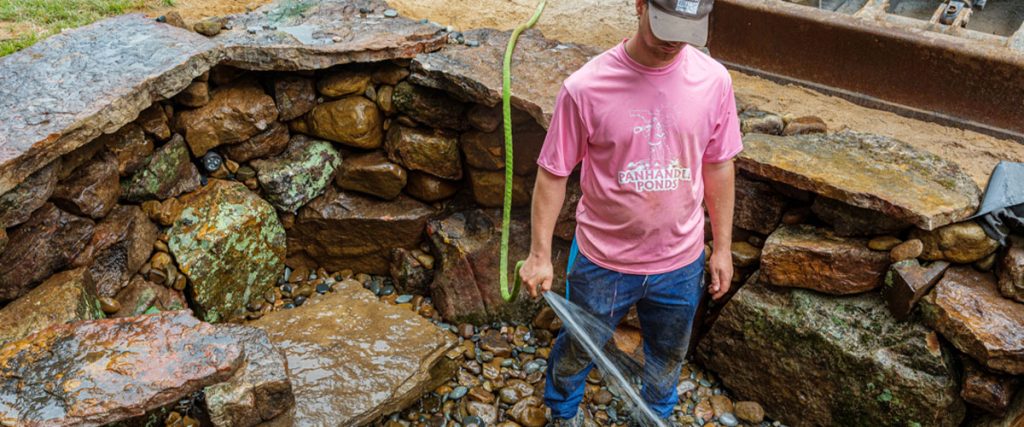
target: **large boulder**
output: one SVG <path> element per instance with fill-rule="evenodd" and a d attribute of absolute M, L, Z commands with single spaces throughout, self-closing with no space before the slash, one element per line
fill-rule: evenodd
<path fill-rule="evenodd" d="M 20 224 L 28 220 L 34 211 L 43 206 L 54 191 L 57 183 L 57 170 L 56 162 L 37 171 L 13 188 L 0 196 L 0 228 L 9 228 Z"/>
<path fill-rule="evenodd" d="M 242 363 L 244 354 L 241 339 L 223 328 L 200 322 L 186 312 L 168 312 L 155 315 L 127 318 L 97 320 L 57 325 L 0 348 L 0 418 L 15 425 L 102 425 L 138 416 L 172 403 L 207 386 L 227 380 Z"/>
<path fill-rule="evenodd" d="M 937 330 L 957 348 L 990 369 L 1016 375 L 1024 374 L 1024 304 L 1004 298 L 998 292 L 993 274 L 979 272 L 967 266 L 960 266 L 949 269 L 932 291 L 922 299 L 922 313 L 927 324 Z"/>
<path fill-rule="evenodd" d="M 59 273 L 46 280 L 42 284 L 0 310 L 0 347 L 11 341 L 18 340 L 55 324 L 67 323 L 76 321 L 98 319 L 103 317 L 91 277 L 86 269 L 80 268 Z"/>
<path fill-rule="evenodd" d="M 162 146 L 147 159 L 142 167 L 129 177 L 122 180 L 123 197 L 130 201 L 139 202 L 149 200 L 162 200 L 195 190 L 200 185 L 200 177 L 197 169 L 191 160 L 183 138 L 179 135 L 175 135 L 169 142 Z"/>
<path fill-rule="evenodd" d="M 312 139 L 302 135 L 293 137 L 286 150 L 278 156 L 250 163 L 257 172 L 257 179 L 268 201 L 277 209 L 287 212 L 294 212 L 309 201 L 323 193 L 324 189 L 331 183 L 335 171 L 341 163 L 341 158 L 330 142 Z"/>
<path fill-rule="evenodd" d="M 252 159 L 262 158 L 277 155 L 284 151 L 288 145 L 290 139 L 287 126 L 279 122 L 273 122 L 267 130 L 243 142 L 236 144 L 221 147 L 221 151 L 230 159 L 238 163 L 246 162 Z"/>
<path fill-rule="evenodd" d="M 735 194 L 734 225 L 739 228 L 767 235 L 772 233 L 781 220 L 786 204 L 786 198 L 774 190 L 770 184 L 763 182 L 751 180 L 741 175 L 737 175 L 735 179 Z"/>
<path fill-rule="evenodd" d="M 75 265 L 87 265 L 96 286 L 97 292 L 100 296 L 113 297 L 128 284 L 129 280 L 143 265 L 149 258 L 158 235 L 158 228 L 138 206 L 130 205 L 122 205 L 117 207 L 95 227 L 95 231 L 88 245 L 75 261 Z"/>
<path fill-rule="evenodd" d="M 443 131 L 408 127 L 396 124 L 389 129 L 385 143 L 385 148 L 391 161 L 398 163 L 409 169 L 422 171 L 446 179 L 460 179 L 462 175 L 462 164 L 459 152 L 458 138 Z"/>
<path fill-rule="evenodd" d="M 398 196 L 407 183 L 407 171 L 399 165 L 388 160 L 382 152 L 374 151 L 369 153 L 356 155 L 346 158 L 342 164 L 336 178 L 336 183 L 341 189 L 356 191 L 390 200 Z"/>
<path fill-rule="evenodd" d="M 916 229 L 911 232 L 910 239 L 920 239 L 925 246 L 921 258 L 928 261 L 944 260 L 956 263 L 971 263 L 982 259 L 990 255 L 999 248 L 998 242 L 988 236 L 980 225 L 973 221 L 969 221 L 949 225 L 930 231 Z"/>
<path fill-rule="evenodd" d="M 338 100 L 317 105 L 305 116 L 305 120 L 298 120 L 291 123 L 298 125 L 298 130 L 304 133 L 321 138 L 357 148 L 366 149 L 372 149 L 380 147 L 383 139 L 383 116 L 378 109 L 375 103 L 362 96 L 354 95 Z"/>
<path fill-rule="evenodd" d="M 278 112 L 273 99 L 265 93 L 259 83 L 250 79 L 244 79 L 235 83 L 220 87 L 212 92 L 209 103 L 200 108 L 180 112 L 176 116 L 178 128 L 185 138 L 193 154 L 198 157 L 203 155 L 209 150 L 225 144 L 232 144 L 244 141 L 267 129 L 278 118 Z"/>
<path fill-rule="evenodd" d="M 245 308 L 249 302 L 262 298 L 264 293 L 273 287 L 284 269 L 285 243 L 284 229 L 271 205 L 235 181 L 211 180 L 208 185 L 195 192 L 181 197 L 182 210 L 169 231 L 168 245 L 180 269 L 189 279 L 189 294 L 202 319 L 211 322 L 226 320 Z"/>
<path fill-rule="evenodd" d="M 444 355 L 458 343 L 455 336 L 435 326 L 412 311 L 382 302 L 355 281 L 343 281 L 336 285 L 333 292 L 311 300 L 292 310 L 272 312 L 249 324 L 267 331 L 272 343 L 281 348 L 287 360 L 289 377 L 295 397 L 295 405 L 292 410 L 270 422 L 270 426 L 287 426 L 297 424 L 354 426 L 368 424 L 384 415 L 398 411 L 415 402 L 424 394 L 447 380 L 457 367 Z"/>
<path fill-rule="evenodd" d="M 499 319 L 528 321 L 540 306 L 523 292 L 513 303 L 506 303 L 501 297 L 499 285 L 501 215 L 500 211 L 471 210 L 455 213 L 445 218 L 429 222 L 427 230 L 436 260 L 434 279 L 430 286 L 434 305 L 447 321 L 456 322 L 481 323 Z M 514 260 L 526 259 L 529 249 L 530 226 L 527 219 L 521 216 L 515 216 L 510 224 L 509 283 L 515 278 Z M 553 283 L 555 289 L 563 288 L 567 252 L 562 243 L 556 243 L 553 252 L 555 260 L 555 277 Z"/>
<path fill-rule="evenodd" d="M 0 302 L 14 299 L 24 294 L 34 286 L 54 273 L 70 265 L 84 248 L 93 235 L 95 223 L 90 219 L 79 217 L 63 211 L 50 203 L 45 203 L 28 221 L 11 230 L 9 237 L 10 242 L 0 257 Z"/>
<path fill-rule="evenodd" d="M 390 251 L 394 248 L 414 248 L 418 243 L 429 218 L 434 214 L 434 210 L 418 201 L 402 196 L 390 201 L 384 201 L 374 198 L 328 188 L 324 195 L 315 199 L 300 210 L 296 216 L 294 224 L 288 231 L 289 264 L 295 266 L 302 264 L 301 259 L 307 257 L 315 262 L 307 267 L 321 266 L 331 271 L 338 271 L 348 268 L 354 271 L 376 274 L 388 274 L 391 256 Z"/>
<path fill-rule="evenodd" d="M 954 163 L 891 138 L 848 131 L 829 134 L 815 134 L 784 137 L 750 133 L 744 137 L 744 150 L 737 158 L 738 168 L 766 179 L 783 183 L 858 207 L 872 210 L 928 230 L 961 220 L 971 215 L 979 205 L 981 192 L 973 180 Z"/>
<path fill-rule="evenodd" d="M 227 325 L 224 327 L 242 340 L 245 359 L 232 378 L 222 383 L 206 387 L 204 392 L 211 421 L 216 427 L 243 427 L 254 426 L 273 419 L 291 408 L 295 402 L 284 353 L 272 344 L 266 332 L 257 328 L 242 326 Z"/>
<path fill-rule="evenodd" d="M 999 288 L 1000 292 L 1004 297 L 1013 299 L 1024 304 L 1024 238 L 1016 237 L 1012 237 L 1010 246 L 998 265 L 998 272 Z"/>
<path fill-rule="evenodd" d="M 392 102 L 395 108 L 420 123 L 429 126 L 440 127 L 452 129 L 460 129 L 464 128 L 465 121 L 464 117 L 465 105 L 461 102 L 452 98 L 445 92 L 422 86 L 414 85 L 406 81 L 396 85 L 392 96 Z"/>
<path fill-rule="evenodd" d="M 907 425 L 958 426 L 966 409 L 959 395 L 958 373 L 951 356 L 934 332 L 916 322 L 897 322 L 888 312 L 882 299 L 875 293 L 838 297 L 796 288 L 773 288 L 760 283 L 756 274 L 731 299 L 698 347 L 698 356 L 738 398 L 763 403 L 768 416 L 791 426 L 840 425 Z"/>
<path fill-rule="evenodd" d="M 109 153 L 102 153 L 98 158 L 77 168 L 64 180 L 60 183 L 52 196 L 52 201 L 61 208 L 76 215 L 91 217 L 98 220 L 107 215 L 116 204 L 121 192 L 117 159 Z"/>
<path fill-rule="evenodd" d="M 831 294 L 851 294 L 869 291 L 881 285 L 889 265 L 889 253 L 869 250 L 866 240 L 836 236 L 831 231 L 807 225 L 783 225 L 771 234 L 764 244 L 761 261 L 762 274 L 766 282 L 776 286 L 807 288 Z"/>

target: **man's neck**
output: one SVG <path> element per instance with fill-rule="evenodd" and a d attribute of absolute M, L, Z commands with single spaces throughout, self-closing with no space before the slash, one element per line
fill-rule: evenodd
<path fill-rule="evenodd" d="M 635 34 L 632 38 L 628 39 L 625 44 L 625 50 L 628 56 L 636 62 L 644 66 L 652 68 L 661 68 L 670 65 L 675 59 L 675 57 L 665 60 L 660 59 L 656 56 L 651 54 L 641 43 L 639 34 Z"/>

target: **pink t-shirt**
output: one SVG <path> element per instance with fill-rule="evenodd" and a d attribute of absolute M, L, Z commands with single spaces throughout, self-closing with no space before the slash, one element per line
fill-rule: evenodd
<path fill-rule="evenodd" d="M 660 274 L 680 268 L 696 260 L 703 249 L 704 229 L 702 164 L 727 161 L 743 149 L 730 76 L 722 65 L 693 47 L 686 46 L 671 65 L 660 68 L 650 68 L 634 62 L 621 43 L 592 60 L 564 81 L 538 162 L 539 166 L 558 176 L 568 176 L 581 161 L 581 181 L 582 197 L 577 208 L 577 243 L 581 252 L 591 261 L 605 268 L 628 274 Z"/>

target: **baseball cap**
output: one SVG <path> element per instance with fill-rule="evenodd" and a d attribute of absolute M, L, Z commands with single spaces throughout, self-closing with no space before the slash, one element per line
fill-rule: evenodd
<path fill-rule="evenodd" d="M 707 44 L 708 26 L 708 18 L 713 6 L 713 0 L 648 0 L 649 8 L 648 12 L 652 31 L 657 38 L 665 41 L 684 42 L 699 47 L 703 47 Z"/>

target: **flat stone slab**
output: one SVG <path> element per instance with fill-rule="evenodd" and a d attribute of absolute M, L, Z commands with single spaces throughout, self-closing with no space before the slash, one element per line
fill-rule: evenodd
<path fill-rule="evenodd" d="M 88 321 L 53 326 L 0 348 L 0 423 L 7 425 L 102 425 L 138 416 L 176 401 L 181 397 L 230 378 L 244 360 L 243 342 L 232 330 L 200 322 L 185 310 L 146 316 Z"/>
<path fill-rule="evenodd" d="M 222 44 L 226 64 L 246 69 L 279 71 L 321 69 L 340 64 L 355 62 L 369 62 L 401 58 L 411 58 L 421 53 L 439 49 L 447 43 L 447 33 L 437 24 L 419 22 L 402 17 L 384 17 L 384 11 L 389 8 L 383 0 L 299 0 L 274 2 L 251 13 L 235 15 L 228 19 L 232 29 L 221 33 L 214 40 Z"/>
<path fill-rule="evenodd" d="M 403 409 L 450 376 L 456 367 L 444 354 L 458 343 L 454 335 L 437 327 L 412 311 L 382 302 L 355 281 L 343 281 L 336 285 L 333 292 L 310 300 L 298 308 L 273 312 L 249 324 L 267 331 L 272 343 L 284 352 L 295 399 L 295 408 L 271 421 L 271 426 L 310 425 L 356 426 L 369 423 L 381 416 Z"/>
<path fill-rule="evenodd" d="M 412 62 L 410 79 L 415 83 L 451 92 L 465 101 L 472 101 L 492 106 L 497 105 L 501 99 L 502 80 L 501 76 L 502 60 L 511 31 L 501 31 L 490 29 L 475 29 L 464 33 L 465 40 L 479 43 L 479 46 L 460 45 L 417 56 Z M 596 55 L 603 51 L 599 48 L 555 41 L 544 38 L 539 31 L 529 30 L 520 35 L 512 60 L 512 106 L 529 113 L 542 127 L 547 128 L 562 81 Z"/>
<path fill-rule="evenodd" d="M 50 37 L 23 51 L 0 58 L 0 194 L 8 191 L 33 172 L 103 133 L 111 133 L 133 120 L 154 101 L 172 96 L 187 87 L 191 81 L 217 62 L 219 54 L 218 46 L 201 35 L 155 21 L 139 14 L 115 17 Z"/>
<path fill-rule="evenodd" d="M 929 230 L 964 219 L 974 212 L 979 205 L 981 192 L 972 179 L 953 163 L 894 139 L 868 134 L 847 131 L 826 135 L 822 134 L 782 137 L 759 134 L 748 134 L 744 139 L 744 150 L 738 157 L 738 167 L 767 179 L 781 182 L 862 208 L 873 210 Z"/>

